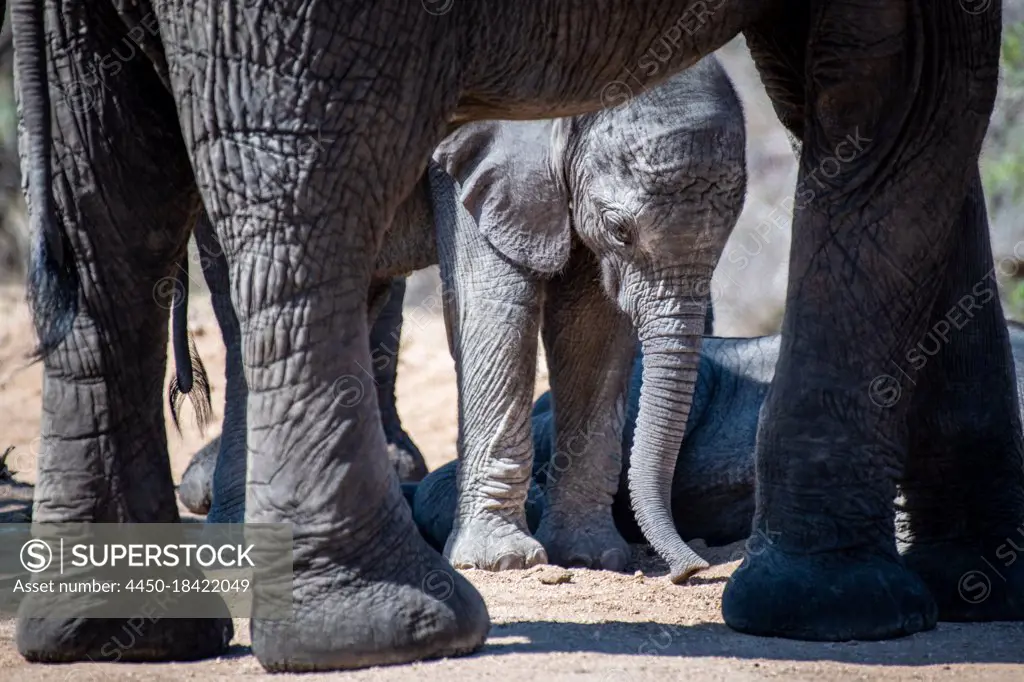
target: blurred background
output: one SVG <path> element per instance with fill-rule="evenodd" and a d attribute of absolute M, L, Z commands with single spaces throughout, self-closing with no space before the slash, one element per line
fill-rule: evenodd
<path fill-rule="evenodd" d="M 716 335 L 749 336 L 776 332 L 780 326 L 785 299 L 791 217 L 786 209 L 795 189 L 797 166 L 789 142 L 765 94 L 741 36 L 718 52 L 743 100 L 747 122 L 749 190 L 744 211 L 716 272 L 712 292 L 716 307 Z M 1012 267 L 1007 259 L 1017 260 L 1013 248 L 1024 239 L 1024 29 L 1024 0 L 1003 0 L 1004 26 L 1001 67 L 1001 87 L 983 152 L 982 169 L 996 261 L 1002 261 L 1000 285 L 1008 316 L 1024 320 L 1024 269 Z M 27 249 L 26 219 L 20 189 L 20 177 L 16 145 L 16 111 L 13 97 L 11 40 L 7 21 L 0 37 L 0 284 L 16 285 L 24 280 Z M 407 305 L 417 306 L 437 292 L 438 280 L 435 268 L 417 274 L 410 284 Z M 202 277 L 197 272 L 192 281 L 201 285 Z M 1024 256 L 1024 243 L 1016 251 Z"/>

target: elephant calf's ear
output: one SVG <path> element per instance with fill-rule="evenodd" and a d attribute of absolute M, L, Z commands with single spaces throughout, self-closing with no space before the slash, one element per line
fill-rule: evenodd
<path fill-rule="evenodd" d="M 438 148 L 435 157 L 455 180 L 460 190 L 460 199 L 489 243 L 506 258 L 530 270 L 544 274 L 552 274 L 562 269 L 567 261 L 571 245 L 569 199 L 565 183 L 558 173 L 559 166 L 551 162 L 551 121 L 511 122 L 489 121 L 470 124 L 459 129 Z"/>

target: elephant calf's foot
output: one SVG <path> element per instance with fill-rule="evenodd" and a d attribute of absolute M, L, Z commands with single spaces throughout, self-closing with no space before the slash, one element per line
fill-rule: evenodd
<path fill-rule="evenodd" d="M 457 520 L 445 546 L 444 556 L 457 568 L 472 568 L 495 571 L 530 568 L 535 565 L 548 563 L 548 557 L 544 547 L 527 532 L 525 520 L 520 525 L 495 515 L 489 514 L 475 516 L 461 522 Z"/>
<path fill-rule="evenodd" d="M 16 644 L 19 653 L 30 662 L 53 663 L 83 661 L 106 662 L 138 662 L 189 661 L 215 657 L 225 653 L 234 635 L 231 618 L 203 619 L 161 618 L 155 604 L 153 615 L 118 619 L 77 618 L 69 619 L 20 617 L 17 623 Z"/>
<path fill-rule="evenodd" d="M 903 553 L 905 562 L 926 584 L 938 604 L 938 619 L 944 621 L 1024 621 L 1024 550 L 1016 549 L 1024 546 L 1024 531 L 1017 530 L 986 542 L 973 542 L 960 544 L 912 545 Z"/>
<path fill-rule="evenodd" d="M 293 672 L 354 669 L 469 654 L 483 646 L 491 624 L 484 600 L 474 587 L 427 545 L 415 530 L 405 502 L 398 499 L 392 523 L 379 534 L 382 552 L 361 553 L 355 564 L 337 557 L 335 563 L 304 572 L 297 569 L 293 579 L 292 614 L 291 620 L 251 619 L 252 651 L 266 670 L 273 672 Z M 351 557 L 352 547 L 338 545 L 337 550 Z M 317 557 L 325 564 L 329 557 Z"/>
<path fill-rule="evenodd" d="M 616 528 L 609 512 L 600 517 L 593 515 L 580 515 L 553 513 L 549 510 L 542 520 L 536 536 L 545 548 L 552 563 L 568 567 L 578 567 L 616 571 L 625 571 L 629 556 L 629 547 Z"/>
<path fill-rule="evenodd" d="M 797 555 L 785 553 L 774 547 L 762 547 L 758 553 L 748 555 L 730 579 L 723 596 L 722 610 L 726 624 L 734 630 L 755 635 L 817 641 L 877 640 L 903 636 L 934 628 L 937 620 L 936 603 L 919 577 L 901 564 L 898 559 L 877 554 L 850 555 L 837 553 Z"/>

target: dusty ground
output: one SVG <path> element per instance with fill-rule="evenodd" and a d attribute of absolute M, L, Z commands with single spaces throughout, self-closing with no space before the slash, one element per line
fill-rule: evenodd
<path fill-rule="evenodd" d="M 535 676 L 541 679 L 596 679 L 619 682 L 708 679 L 741 680 L 771 677 L 798 680 L 834 680 L 1019 679 L 1024 675 L 1024 624 L 942 625 L 935 631 L 896 641 L 875 643 L 821 644 L 755 638 L 734 633 L 723 624 L 719 609 L 721 593 L 743 547 L 711 549 L 696 547 L 717 564 L 686 588 L 670 585 L 659 562 L 637 547 L 633 569 L 643 569 L 643 575 L 546 568 L 496 574 L 471 571 L 467 575 L 485 596 L 494 624 L 486 649 L 471 657 L 341 674 L 305 676 L 311 680 L 512 680 Z M 399 403 L 408 427 L 434 468 L 453 457 L 456 433 L 454 376 L 443 329 L 430 298 L 432 281 L 424 276 L 410 290 L 399 377 Z M 20 289 L 0 287 L 0 451 L 13 444 L 8 463 L 20 479 L 32 481 L 40 406 L 40 367 L 23 367 L 32 336 Z M 145 665 L 87 664 L 48 666 L 26 664 L 13 648 L 14 621 L 0 621 L 0 680 L 81 682 L 121 680 L 228 680 L 238 676 L 263 677 L 263 670 L 250 654 L 247 621 L 237 620 L 235 644 L 227 657 L 198 663 Z M 215 414 L 219 419 L 223 405 L 223 352 L 207 299 L 198 296 L 190 310 L 191 324 L 212 379 Z M 206 441 L 188 422 L 181 437 L 169 430 L 169 444 L 175 476 L 180 476 L 192 452 Z M 540 371 L 537 391 L 544 389 L 545 375 Z M 568 582 L 545 583 L 544 575 Z"/>

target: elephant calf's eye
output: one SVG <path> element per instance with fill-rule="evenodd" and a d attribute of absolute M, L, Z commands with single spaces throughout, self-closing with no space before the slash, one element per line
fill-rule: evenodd
<path fill-rule="evenodd" d="M 634 235 L 633 222 L 627 217 L 618 212 L 610 211 L 606 211 L 603 215 L 603 219 L 607 228 L 608 234 L 612 241 L 619 246 L 624 247 L 628 246 L 633 243 Z"/>

